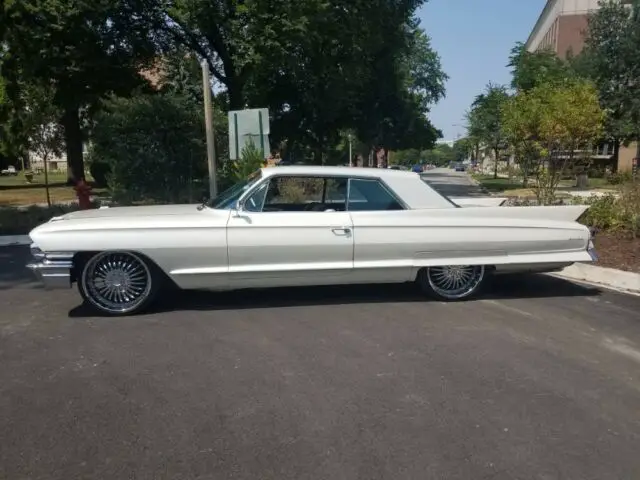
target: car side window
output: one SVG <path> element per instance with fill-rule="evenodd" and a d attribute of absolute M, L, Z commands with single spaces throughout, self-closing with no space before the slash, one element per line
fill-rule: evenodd
<path fill-rule="evenodd" d="M 350 179 L 349 188 L 348 211 L 377 211 L 404 210 L 403 206 L 389 189 L 376 179 Z"/>
<path fill-rule="evenodd" d="M 259 186 L 257 190 L 250 194 L 244 201 L 244 210 L 251 212 L 261 212 L 263 209 L 267 191 L 268 182 Z"/>
<path fill-rule="evenodd" d="M 247 211 L 261 212 L 305 212 L 346 211 L 346 204 L 347 178 L 288 176 L 274 176 L 263 186 L 264 190 L 259 189 L 248 197 L 244 205 Z"/>

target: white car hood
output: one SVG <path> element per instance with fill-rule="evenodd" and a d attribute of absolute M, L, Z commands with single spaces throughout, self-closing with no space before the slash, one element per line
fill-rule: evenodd
<path fill-rule="evenodd" d="M 187 215 L 192 214 L 197 211 L 197 205 L 193 204 L 184 204 L 180 205 L 166 205 L 150 206 L 120 207 L 83 210 L 72 212 L 52 218 L 53 221 L 62 220 L 75 220 L 88 219 L 138 217 L 177 215 Z"/>

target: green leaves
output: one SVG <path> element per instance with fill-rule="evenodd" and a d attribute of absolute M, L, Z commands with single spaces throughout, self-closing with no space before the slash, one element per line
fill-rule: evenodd
<path fill-rule="evenodd" d="M 637 80 L 640 75 L 640 0 L 632 0 L 630 5 L 623 5 L 620 1 L 600 1 L 600 9 L 590 17 L 586 39 L 586 46 L 581 61 L 582 72 L 594 81 L 598 89 L 601 104 L 609 113 L 606 124 L 606 128 L 608 135 L 626 142 L 640 138 L 640 85 Z"/>
<path fill-rule="evenodd" d="M 110 165 L 109 184 L 114 201 L 125 203 L 148 201 L 174 203 L 194 201 L 202 196 L 197 182 L 206 176 L 206 150 L 204 144 L 203 117 L 188 99 L 178 94 L 142 95 L 129 99 L 115 97 L 107 102 L 105 110 L 98 115 L 96 128 L 91 146 L 90 157 L 92 162 L 104 162 Z"/>

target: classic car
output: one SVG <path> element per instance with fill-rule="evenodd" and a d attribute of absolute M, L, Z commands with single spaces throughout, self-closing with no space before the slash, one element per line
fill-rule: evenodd
<path fill-rule="evenodd" d="M 500 207 L 502 199 L 449 198 L 437 192 L 413 172 L 372 168 L 287 166 L 261 169 L 204 204 L 102 208 L 74 212 L 56 217 L 30 231 L 34 261 L 29 265 L 48 288 L 68 288 L 76 282 L 84 302 L 103 314 L 126 315 L 141 311 L 165 288 L 226 290 L 230 289 L 310 285 L 415 282 L 427 293 L 443 301 L 467 299 L 478 293 L 490 275 L 513 272 L 550 272 L 575 263 L 595 260 L 590 230 L 576 221 L 587 206 Z"/>

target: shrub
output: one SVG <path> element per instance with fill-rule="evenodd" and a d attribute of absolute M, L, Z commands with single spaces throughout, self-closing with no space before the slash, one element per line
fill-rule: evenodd
<path fill-rule="evenodd" d="M 111 168 L 108 162 L 103 161 L 95 159 L 90 159 L 89 167 L 89 171 L 97 187 L 108 187 L 108 177 L 111 172 Z"/>
<path fill-rule="evenodd" d="M 607 180 L 610 184 L 615 185 L 620 185 L 628 182 L 632 182 L 633 180 L 632 174 L 629 172 L 615 172 L 617 173 L 612 173 L 607 176 Z"/>
<path fill-rule="evenodd" d="M 586 204 L 590 206 L 580 220 L 584 224 L 603 230 L 628 233 L 636 237 L 640 234 L 640 181 L 626 182 L 620 187 L 618 197 L 612 194 L 608 194 L 601 196 L 593 195 L 586 199 L 574 199 L 573 204 Z"/>
<path fill-rule="evenodd" d="M 118 203 L 127 204 L 142 202 L 171 203 L 191 202 L 198 195 L 196 181 L 205 178 L 207 170 L 203 116 L 200 108 L 187 98 L 175 93 L 141 95 L 130 98 L 113 98 L 106 102 L 104 111 L 97 117 L 91 145 L 91 157 L 108 164 L 110 171 L 107 178 L 113 200 Z"/>

